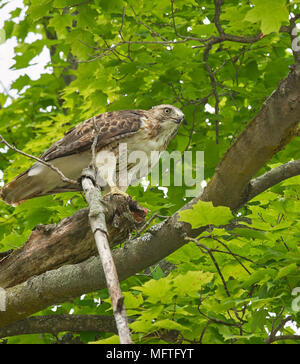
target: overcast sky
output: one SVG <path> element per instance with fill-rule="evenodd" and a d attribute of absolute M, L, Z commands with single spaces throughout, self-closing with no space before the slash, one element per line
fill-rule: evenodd
<path fill-rule="evenodd" d="M 46 72 L 50 71 L 45 69 L 45 67 L 49 60 L 49 50 L 45 47 L 41 53 L 30 62 L 33 65 L 25 69 L 15 70 L 9 68 L 14 65 L 14 48 L 17 44 L 17 40 L 14 36 L 13 38 L 0 45 L 0 92 L 9 93 L 11 96 L 16 97 L 16 90 L 10 90 L 10 84 L 21 75 L 27 74 L 30 78 L 35 80 L 39 78 L 40 74 Z M 23 19 L 26 11 L 22 0 L 0 0 L 0 4 L 7 3 L 4 7 L 0 9 L 0 29 L 2 29 L 5 21 L 10 18 L 10 12 L 18 8 L 22 8 L 22 11 L 19 17 L 13 20 L 17 23 Z M 37 39 L 41 38 L 38 34 L 30 33 L 25 40 L 25 42 L 30 43 Z"/>

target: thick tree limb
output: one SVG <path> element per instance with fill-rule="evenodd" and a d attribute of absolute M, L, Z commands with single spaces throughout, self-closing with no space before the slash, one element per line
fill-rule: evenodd
<path fill-rule="evenodd" d="M 60 303 L 83 294 L 107 287 L 104 274 L 99 257 L 92 257 L 81 263 L 63 266 L 55 270 L 48 271 L 36 277 L 32 277 L 23 283 L 7 289 L 6 312 L 0 312 L 0 327 L 19 320 L 54 304 Z M 113 258 L 116 265 L 119 279 L 123 280 L 153 264 L 177 249 L 184 244 L 184 240 L 181 235 L 185 232 L 191 237 L 191 229 L 189 224 L 177 223 L 177 217 L 174 217 L 167 221 L 156 225 L 152 228 L 141 237 L 135 240 L 124 248 L 116 249 L 112 251 Z"/>
<path fill-rule="evenodd" d="M 216 169 L 213 177 L 208 184 L 200 198 L 205 201 L 212 201 L 215 206 L 222 205 L 227 206 L 234 210 L 238 209 L 247 200 L 250 186 L 249 184 L 251 179 L 275 153 L 284 148 L 297 133 L 297 129 L 300 119 L 300 68 L 294 67 L 291 71 L 287 78 L 281 81 L 278 87 L 268 98 L 264 103 L 261 109 L 240 135 L 236 141 L 228 150 Z"/>
<path fill-rule="evenodd" d="M 107 332 L 117 333 L 115 321 L 113 316 L 95 315 L 76 315 L 60 314 L 54 315 L 40 316 L 35 316 L 24 319 L 0 329 L 0 338 L 18 335 L 33 334 L 50 333 L 56 335 L 60 332 L 66 331 L 77 332 L 86 332 L 90 331 Z"/>
<path fill-rule="evenodd" d="M 10 250 L 2 252 L 0 252 L 0 259 L 3 258 L 4 258 L 10 255 L 13 251 L 13 249 L 10 249 Z M 1 259 L 0 261 L 1 263 Z"/>
<path fill-rule="evenodd" d="M 59 267 L 68 264 L 75 264 L 83 261 L 92 256 L 97 254 L 94 238 L 89 225 L 88 216 L 88 208 L 77 211 L 73 216 L 63 219 L 59 224 L 42 225 L 38 225 L 33 231 L 24 245 L 10 254 L 6 253 L 4 257 L 0 257 L 0 287 L 6 288 L 16 285 L 25 281 L 31 277 Z M 128 238 L 130 232 L 144 223 L 145 217 L 145 211 L 134 201 L 130 202 L 128 212 L 128 202 L 115 196 L 104 198 L 107 205 L 106 219 L 108 230 L 110 243 L 112 247 L 122 242 Z"/>

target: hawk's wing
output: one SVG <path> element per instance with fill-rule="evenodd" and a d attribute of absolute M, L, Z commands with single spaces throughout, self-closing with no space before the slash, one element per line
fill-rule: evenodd
<path fill-rule="evenodd" d="M 41 157 L 44 161 L 50 161 L 55 165 L 66 175 L 66 171 L 75 171 L 81 168 L 87 161 L 81 156 L 75 157 L 73 162 L 69 160 L 62 162 L 65 157 L 81 153 L 90 149 L 97 131 L 98 137 L 96 149 L 97 151 L 109 144 L 138 132 L 141 128 L 142 122 L 141 118 L 146 115 L 146 111 L 140 110 L 133 110 L 127 111 L 121 111 L 107 112 L 96 116 L 85 121 L 81 124 L 72 129 L 61 139 L 52 145 Z M 6 203 L 17 205 L 27 199 L 52 193 L 80 190 L 80 185 L 62 185 L 61 179 L 55 174 L 49 177 L 49 169 L 41 168 L 38 161 L 34 166 L 13 179 L 0 190 L 0 196 Z"/>
<path fill-rule="evenodd" d="M 41 157 L 44 161 L 50 161 L 54 159 L 82 152 L 91 148 L 92 142 L 93 144 L 96 128 L 98 131 L 98 139 L 96 149 L 99 150 L 110 143 L 137 132 L 140 128 L 141 124 L 141 117 L 146 116 L 145 110 L 123 110 L 119 111 L 107 112 L 96 116 L 85 121 L 81 124 L 75 127 L 66 133 L 64 137 L 52 145 Z"/>

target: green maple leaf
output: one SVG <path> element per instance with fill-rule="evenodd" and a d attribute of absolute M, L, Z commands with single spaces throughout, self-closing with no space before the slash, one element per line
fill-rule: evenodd
<path fill-rule="evenodd" d="M 198 201 L 191 209 L 187 209 L 179 212 L 180 217 L 179 221 L 184 221 L 190 223 L 192 226 L 192 228 L 197 228 L 203 226 L 210 225 L 212 224 L 218 226 L 227 224 L 233 217 L 231 212 L 229 208 L 221 206 L 216 207 L 215 208 L 211 202 Z"/>
<path fill-rule="evenodd" d="M 277 32 L 280 28 L 283 23 L 288 22 L 289 15 L 285 0 L 267 0 L 263 1 L 259 0 L 251 0 L 254 6 L 245 16 L 244 20 L 252 22 L 260 22 L 261 26 L 261 30 L 263 34 L 268 34 L 272 32 Z"/>

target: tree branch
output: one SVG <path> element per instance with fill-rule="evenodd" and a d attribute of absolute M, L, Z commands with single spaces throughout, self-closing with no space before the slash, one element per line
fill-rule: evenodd
<path fill-rule="evenodd" d="M 112 304 L 114 317 L 116 322 L 119 338 L 121 344 L 132 344 L 124 302 L 124 297 L 121 291 L 120 284 L 114 261 L 110 250 L 109 237 L 106 219 L 106 206 L 100 190 L 96 184 L 96 178 L 98 171 L 96 161 L 96 147 L 100 131 L 93 117 L 95 136 L 91 148 L 92 156 L 92 160 L 88 168 L 83 169 L 81 177 L 81 184 L 87 201 L 89 206 L 89 221 L 94 237 L 99 254 Z"/>
<path fill-rule="evenodd" d="M 7 326 L 0 328 L 0 338 L 19 335 L 49 333 L 56 335 L 60 332 L 66 331 L 77 332 L 86 332 L 90 331 L 103 332 L 108 332 L 117 333 L 115 321 L 113 316 L 95 315 L 78 315 L 60 314 L 54 315 L 42 316 L 37 316 L 29 317 Z"/>
<path fill-rule="evenodd" d="M 297 134 L 297 127 L 299 122 L 300 106 L 300 70 L 295 67 L 293 67 L 289 75 L 285 79 L 281 81 L 276 90 L 266 100 L 257 114 L 240 135 L 234 144 L 230 147 L 217 167 L 214 175 L 203 192 L 203 194 L 197 198 L 206 201 L 212 201 L 215 206 L 220 205 L 227 206 L 234 210 L 238 209 L 247 199 L 251 179 L 277 152 L 285 147 Z"/>
<path fill-rule="evenodd" d="M 204 66 L 209 76 L 210 81 L 212 89 L 212 92 L 214 96 L 215 100 L 215 115 L 219 115 L 219 102 L 220 104 L 219 96 L 217 88 L 217 84 L 215 78 L 214 73 L 208 61 L 209 57 L 209 53 L 211 49 L 211 46 L 207 46 L 204 51 L 203 56 L 203 58 Z M 216 140 L 216 144 L 219 144 L 219 121 L 215 119 L 215 128 Z"/>
<path fill-rule="evenodd" d="M 270 339 L 268 338 L 264 341 L 269 344 L 275 342 L 275 341 L 290 340 L 296 340 L 300 341 L 300 335 L 280 335 L 273 337 Z"/>
<path fill-rule="evenodd" d="M 19 320 L 54 304 L 66 301 L 68 299 L 73 297 L 107 287 L 102 266 L 98 257 L 92 257 L 84 262 L 72 265 L 65 265 L 55 270 L 48 271 L 38 276 L 33 276 L 25 282 L 7 289 L 6 292 L 6 312 L 0 312 L 0 327 Z M 181 234 L 185 232 L 191 237 L 191 229 L 189 224 L 181 223 L 177 222 L 177 217 L 174 217 L 149 229 L 144 235 L 134 240 L 127 246 L 112 251 L 113 259 L 116 265 L 119 279 L 123 280 L 144 269 L 154 264 L 177 249 L 185 243 Z"/>
<path fill-rule="evenodd" d="M 106 209 L 99 189 L 95 185 L 97 169 L 88 168 L 83 170 L 81 182 L 86 199 L 89 205 L 89 220 L 99 254 L 105 277 L 106 282 L 112 303 L 113 311 L 118 331 L 119 338 L 121 344 L 131 344 L 132 342 L 125 309 L 124 300 L 121 290 L 117 272 L 108 241 L 108 231 L 106 223 L 105 214 Z M 95 165 L 95 161 L 93 160 L 93 164 Z M 93 151 L 93 156 L 96 156 Z"/>
<path fill-rule="evenodd" d="M 266 190 L 271 187 L 287 179 L 295 176 L 300 175 L 300 160 L 295 160 L 297 161 L 292 161 L 284 164 L 280 166 L 276 167 L 260 176 L 250 181 L 249 186 L 247 197 L 247 202 L 253 198 Z"/>
<path fill-rule="evenodd" d="M 213 254 L 212 253 L 212 249 L 208 248 L 208 247 L 201 243 L 196 239 L 186 236 L 185 239 L 187 241 L 193 241 L 202 251 L 202 249 L 209 254 L 210 257 L 220 277 L 222 282 L 227 296 L 230 297 L 230 294 L 225 280 L 218 264 Z"/>
<path fill-rule="evenodd" d="M 34 229 L 23 246 L 17 250 L 8 252 L 0 256 L 0 287 L 7 288 L 18 284 L 24 282 L 29 278 L 57 268 L 63 265 L 79 263 L 97 254 L 94 238 L 89 225 L 88 216 L 88 209 L 85 208 L 78 211 L 73 215 L 64 219 L 57 224 L 39 225 Z M 111 247 L 121 243 L 128 238 L 131 231 L 144 224 L 145 220 L 145 211 L 135 201 L 131 201 L 128 209 L 128 202 L 116 196 L 108 196 L 104 198 L 107 207 L 106 216 L 106 220 Z"/>
<path fill-rule="evenodd" d="M 224 0 L 214 0 L 215 8 L 215 12 L 213 22 L 214 22 L 217 29 L 220 35 L 224 35 L 225 34 L 220 23 L 221 6 L 224 4 Z"/>
<path fill-rule="evenodd" d="M 265 339 L 265 343 L 269 344 L 278 340 L 300 340 L 300 335 L 277 335 L 278 332 L 283 330 L 286 323 L 292 320 L 292 316 L 288 316 L 283 319 L 280 322 L 275 328 L 273 327 L 276 320 L 276 317 L 274 320 L 272 325 L 272 329 L 269 336 Z M 281 316 L 283 312 L 283 308 L 282 310 L 278 316 L 281 317 Z"/>
<path fill-rule="evenodd" d="M 300 18 L 300 14 L 297 14 L 297 15 L 291 18 L 290 21 L 290 32 L 289 30 L 290 38 L 292 43 L 292 47 L 294 59 L 295 65 L 296 63 L 299 67 L 300 65 L 300 52 L 299 47 L 297 50 L 293 45 L 293 43 L 296 39 L 297 44 L 299 43 L 298 41 L 299 31 L 296 27 L 296 23 Z"/>

